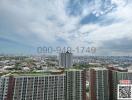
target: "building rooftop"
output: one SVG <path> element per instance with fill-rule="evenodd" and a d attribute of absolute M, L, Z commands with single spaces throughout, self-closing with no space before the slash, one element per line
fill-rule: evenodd
<path fill-rule="evenodd" d="M 82 71 L 82 69 L 75 69 L 71 68 L 69 69 L 65 69 L 65 71 Z"/>
<path fill-rule="evenodd" d="M 25 77 L 23 76 L 30 77 L 36 77 L 40 76 L 38 77 L 45 76 L 54 76 L 65 75 L 63 74 L 58 74 L 44 73 L 10 73 L 0 76 L 3 77 L 7 77 L 11 76 L 16 77 Z"/>
<path fill-rule="evenodd" d="M 55 75 L 61 75 L 65 73 L 56 72 L 58 71 L 54 72 L 50 71 L 44 72 L 36 72 L 30 71 L 28 72 L 15 72 L 1 73 L 0 76 L 2 77 L 15 76 L 13 77 L 26 76 L 45 76 L 49 75 L 47 76 L 52 75 L 50 76 Z"/>
<path fill-rule="evenodd" d="M 49 76 L 55 75 L 53 76 L 58 75 L 56 76 L 65 74 L 64 71 L 81 71 L 83 70 L 75 69 L 66 69 L 64 70 L 53 70 L 43 71 L 37 72 L 39 71 L 30 71 L 24 72 L 20 71 L 16 71 L 12 72 L 14 71 L 10 72 L 2 73 L 1 71 L 0 76 L 1 77 L 7 77 L 12 76 L 16 77 L 29 76 L 47 76 L 51 75 Z"/>
<path fill-rule="evenodd" d="M 100 67 L 93 67 L 95 68 L 91 68 L 89 69 L 100 70 L 108 70 L 108 69 Z"/>

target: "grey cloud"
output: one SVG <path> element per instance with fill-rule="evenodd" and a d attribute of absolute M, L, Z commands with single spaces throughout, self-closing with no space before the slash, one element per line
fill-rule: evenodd
<path fill-rule="evenodd" d="M 126 38 L 120 38 L 122 39 L 118 39 L 106 41 L 104 42 L 102 47 L 100 47 L 107 50 L 108 49 L 112 51 L 119 51 L 124 52 L 131 51 L 132 53 L 132 39 Z"/>

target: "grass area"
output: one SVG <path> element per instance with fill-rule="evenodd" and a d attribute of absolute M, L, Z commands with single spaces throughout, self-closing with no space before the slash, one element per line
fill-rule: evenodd
<path fill-rule="evenodd" d="M 52 75 L 50 72 L 35 72 L 31 71 L 33 72 L 29 71 L 31 72 L 12 72 L 4 73 L 0 73 L 0 77 L 3 76 L 7 77 L 6 76 L 8 77 L 9 76 L 15 76 L 13 77 L 18 76 L 39 76 Z"/>
<path fill-rule="evenodd" d="M 39 76 L 52 75 L 59 74 L 63 74 L 63 69 L 62 71 L 60 70 L 61 71 L 57 70 L 53 71 L 54 70 L 49 71 L 39 72 L 33 71 L 35 70 L 32 71 L 24 72 L 20 70 L 14 71 L 16 70 L 14 70 L 4 73 L 0 73 L 0 76 L 6 76 L 4 77 L 13 76 L 15 77 L 20 76 Z M 69 69 L 65 69 L 64 72 L 67 71 L 82 71 L 82 69 L 75 68 L 71 68 Z"/>
<path fill-rule="evenodd" d="M 16 76 L 37 76 L 50 75 L 52 73 L 48 72 L 13 72 L 15 73 L 11 73 L 11 75 Z"/>
<path fill-rule="evenodd" d="M 84 64 L 74 64 L 73 67 L 75 69 L 88 69 L 92 67 L 101 67 L 103 66 L 96 65 Z"/>

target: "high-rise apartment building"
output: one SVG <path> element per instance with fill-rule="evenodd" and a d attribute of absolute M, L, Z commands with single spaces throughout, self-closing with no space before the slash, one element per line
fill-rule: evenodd
<path fill-rule="evenodd" d="M 65 100 L 86 100 L 86 72 L 87 71 L 83 70 L 69 69 L 67 70 L 66 71 L 65 86 L 65 92 L 66 90 L 65 95 Z"/>
<path fill-rule="evenodd" d="M 21 72 L 16 72 L 4 75 L 0 77 L 0 100 L 85 100 L 86 96 L 85 79 L 86 77 L 85 72 L 84 70 L 80 70 L 68 69 L 64 71 L 63 70 L 47 72 L 31 72 L 25 73 Z"/>
<path fill-rule="evenodd" d="M 65 75 L 64 74 L 54 75 L 49 75 L 37 74 L 33 74 L 29 73 L 31 74 L 23 74 L 15 75 L 7 77 L 1 77 L 0 80 L 0 100 L 64 100 L 64 79 Z"/>
<path fill-rule="evenodd" d="M 68 68 L 72 67 L 73 63 L 73 57 L 72 53 L 71 53 L 67 51 L 66 53 L 60 53 L 59 56 L 59 66 L 61 67 Z"/>
<path fill-rule="evenodd" d="M 91 68 L 90 71 L 90 100 L 109 100 L 109 86 L 108 77 L 109 79 L 108 74 L 108 70 L 104 68 Z"/>
<path fill-rule="evenodd" d="M 132 71 L 128 71 L 127 69 L 123 69 L 111 67 L 107 68 L 109 69 L 109 81 L 110 95 L 110 100 L 117 100 L 118 96 L 117 98 L 118 91 L 117 93 L 118 89 L 117 91 L 118 88 L 119 83 L 120 85 L 120 81 L 128 80 L 132 82 Z"/>

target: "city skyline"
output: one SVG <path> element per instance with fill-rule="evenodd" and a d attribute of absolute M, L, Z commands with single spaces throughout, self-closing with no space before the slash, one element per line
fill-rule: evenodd
<path fill-rule="evenodd" d="M 23 53 L 24 54 L 32 54 L 37 53 L 37 47 L 44 46 L 50 46 L 54 47 L 61 46 L 59 47 L 68 46 L 74 48 L 78 46 L 91 47 L 96 47 L 97 51 L 94 55 L 132 55 L 131 49 L 132 35 L 131 30 L 132 22 L 131 13 L 132 5 L 132 1 L 130 0 L 72 0 L 47 0 L 43 1 L 43 0 L 38 1 L 34 0 L 11 0 L 13 1 L 7 0 L 1 0 L 0 3 L 0 46 L 0 53 L 19 54 Z"/>

